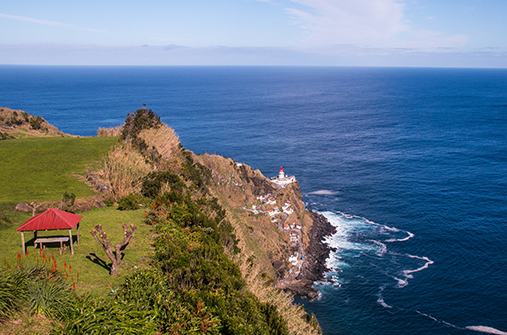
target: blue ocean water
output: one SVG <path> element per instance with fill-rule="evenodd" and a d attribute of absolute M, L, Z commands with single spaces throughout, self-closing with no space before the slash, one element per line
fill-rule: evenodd
<path fill-rule="evenodd" d="M 507 70 L 481 69 L 340 68 L 282 67 L 54 67 L 0 66 L 0 106 L 23 110 L 42 117 L 66 132 L 86 136 L 95 135 L 98 128 L 120 125 L 128 112 L 132 112 L 145 103 L 179 134 L 182 145 L 197 153 L 216 153 L 253 166 L 268 176 L 275 176 L 280 166 L 299 180 L 307 207 L 323 213 L 337 229 L 337 233 L 325 241 L 337 249 L 327 262 L 331 270 L 326 276 L 333 281 L 319 284 L 320 297 L 314 301 L 297 300 L 318 317 L 325 334 L 474 334 L 480 331 L 501 334 L 507 333 L 507 157 Z"/>

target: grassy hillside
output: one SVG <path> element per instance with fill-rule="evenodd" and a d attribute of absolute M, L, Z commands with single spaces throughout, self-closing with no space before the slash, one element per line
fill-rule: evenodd
<path fill-rule="evenodd" d="M 54 137 L 46 137 L 42 138 L 28 138 L 13 140 L 0 141 L 0 203 L 10 203 L 36 201 L 52 201 L 59 200 L 61 195 L 66 191 L 70 193 L 75 193 L 77 197 L 85 197 L 94 194 L 94 189 L 75 178 L 79 175 L 84 176 L 89 171 L 97 167 L 101 158 L 115 142 L 117 138 L 107 137 L 75 138 Z"/>
<path fill-rule="evenodd" d="M 2 280 L 8 285 L 0 304 L 0 318 L 4 314 L 12 323 L 11 329 L 22 323 L 30 333 L 42 333 L 29 323 L 43 318 L 56 324 L 48 324 L 46 329 L 57 328 L 64 333 L 195 334 L 319 334 L 318 324 L 299 306 L 293 306 L 291 296 L 272 287 L 274 272 L 269 258 L 286 257 L 288 236 L 282 235 L 266 216 L 252 216 L 243 207 L 257 203 L 257 195 L 273 192 L 271 184 L 262 174 L 223 158 L 197 157 L 182 147 L 173 131 L 160 122 L 159 117 L 150 110 L 141 109 L 128 115 L 121 135 L 122 141 L 108 152 L 115 138 L 31 138 L 2 141 L 0 151 L 2 155 L 0 189 L 0 217 L 5 223 L 0 226 L 0 246 L 9 269 L 0 274 L 0 298 Z M 17 255 L 21 248 L 19 234 L 13 230 L 29 218 L 29 214 L 12 212 L 12 204 L 21 201 L 58 200 L 64 191 L 75 193 L 80 198 L 95 193 L 79 179 L 89 171 L 98 171 L 100 157 L 104 157 L 101 172 L 98 176 L 109 189 L 107 197 L 136 210 L 118 211 L 115 206 L 82 212 L 81 245 L 74 244 L 76 253 L 72 257 L 67 249 L 60 256 L 57 248 L 49 248 L 39 255 L 31 244 L 32 234 L 25 234 L 29 255 Z M 124 252 L 119 276 L 109 277 L 109 261 L 90 233 L 96 224 L 101 224 L 113 244 L 122 241 L 121 223 L 136 224 L 138 230 L 132 242 Z M 274 194 L 280 206 L 290 199 L 296 211 L 290 219 L 303 219 L 304 207 L 294 191 Z M 52 267 L 47 270 L 25 271 L 18 261 Z M 251 246 L 269 237 L 273 253 Z M 35 297 L 51 308 L 43 309 L 25 304 Z M 39 286 L 59 293 L 48 296 L 36 294 Z M 10 315 L 11 308 L 3 308 L 9 304 L 21 311 L 20 315 Z M 61 292 L 66 294 L 66 300 L 60 300 Z M 42 232 L 41 235 L 52 235 L 56 232 Z M 37 315 L 26 321 L 23 317 Z M 92 293 L 93 299 L 84 293 Z"/>
<path fill-rule="evenodd" d="M 78 214 L 84 216 L 80 223 L 80 246 L 77 245 L 77 230 L 73 229 L 74 255 L 67 249 L 60 256 L 57 245 L 53 244 L 48 246 L 44 252 L 46 259 L 54 256 L 57 261 L 58 266 L 62 269 L 64 263 L 72 265 L 71 275 L 79 274 L 79 281 L 76 286 L 76 292 L 81 293 L 90 293 L 94 295 L 107 294 L 121 283 L 123 276 L 131 273 L 136 268 L 144 268 L 153 252 L 151 248 L 152 235 L 150 227 L 143 222 L 144 210 L 130 211 L 119 211 L 114 207 L 105 207 L 100 209 L 95 209 Z M 96 224 L 101 224 L 108 237 L 112 243 L 120 243 L 123 239 L 123 231 L 121 227 L 121 223 L 134 224 L 138 230 L 132 242 L 125 251 L 119 277 L 113 277 L 109 275 L 109 269 L 101 263 L 110 263 L 103 250 L 95 240 L 90 233 Z M 22 254 L 20 233 L 14 230 L 31 217 L 31 214 L 19 215 L 16 220 L 12 220 L 11 224 L 2 226 L 0 230 L 0 250 L 2 250 L 2 262 L 5 261 L 13 267 L 16 263 L 17 254 Z M 38 254 L 39 249 L 33 248 L 33 233 L 25 232 L 25 240 L 29 257 L 22 256 L 21 261 L 28 262 L 35 262 L 42 257 Z M 68 236 L 68 231 L 55 231 L 39 232 L 38 237 L 53 236 Z"/>

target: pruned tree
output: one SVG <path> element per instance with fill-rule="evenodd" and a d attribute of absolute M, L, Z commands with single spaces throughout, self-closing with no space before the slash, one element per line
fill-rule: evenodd
<path fill-rule="evenodd" d="M 32 208 L 32 217 L 36 216 L 35 215 L 36 209 L 42 205 L 40 204 L 38 204 L 32 201 L 28 206 L 31 210 Z"/>
<path fill-rule="evenodd" d="M 124 234 L 124 238 L 123 242 L 114 245 L 115 251 L 112 250 L 113 245 L 112 244 L 107 237 L 106 233 L 102 230 L 102 226 L 98 223 L 95 227 L 96 230 L 91 230 L 90 232 L 92 235 L 101 246 L 112 263 L 110 270 L 110 275 L 117 275 L 119 271 L 119 267 L 121 262 L 121 258 L 122 252 L 128 245 L 132 240 L 137 230 L 136 226 L 132 224 L 130 226 L 133 231 L 128 231 L 128 227 L 127 224 L 123 223 L 122 226 Z M 99 233 L 97 237 L 97 232 Z"/>

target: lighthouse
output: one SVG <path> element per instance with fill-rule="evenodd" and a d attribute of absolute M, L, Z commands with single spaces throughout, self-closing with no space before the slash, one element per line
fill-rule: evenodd
<path fill-rule="evenodd" d="M 278 176 L 279 180 L 283 180 L 285 178 L 285 174 L 283 168 L 281 167 L 279 171 L 279 175 Z"/>
<path fill-rule="evenodd" d="M 271 182 L 280 186 L 283 188 L 288 184 L 292 183 L 296 181 L 296 178 L 293 176 L 289 176 L 291 177 L 286 176 L 282 167 L 281 167 L 279 171 L 278 177 L 273 177 L 271 178 Z"/>

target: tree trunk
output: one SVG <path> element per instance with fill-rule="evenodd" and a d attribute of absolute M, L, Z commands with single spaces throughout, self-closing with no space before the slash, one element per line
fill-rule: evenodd
<path fill-rule="evenodd" d="M 121 224 L 124 232 L 124 238 L 123 242 L 114 245 L 115 250 L 113 253 L 112 247 L 112 243 L 108 239 L 106 233 L 102 230 L 102 226 L 98 223 L 95 227 L 96 231 L 95 230 L 89 231 L 92 235 L 101 246 L 112 263 L 110 270 L 110 275 L 117 275 L 119 272 L 119 266 L 120 268 L 122 250 L 124 250 L 132 240 L 137 230 L 136 226 L 132 224 L 130 226 L 133 231 L 127 231 L 128 227 L 126 224 Z M 97 231 L 100 234 L 97 237 Z"/>

